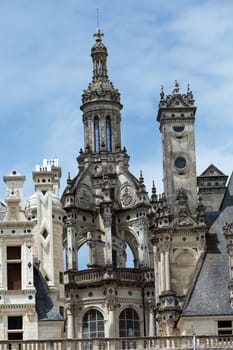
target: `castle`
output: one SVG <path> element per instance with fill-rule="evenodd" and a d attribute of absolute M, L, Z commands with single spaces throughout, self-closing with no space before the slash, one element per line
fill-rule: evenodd
<path fill-rule="evenodd" d="M 81 109 L 83 115 L 84 145 L 77 158 L 79 170 L 76 177 L 68 180 L 60 202 L 58 190 L 61 171 L 57 159 L 45 162 L 32 173 L 36 191 L 28 200 L 25 210 L 23 206 L 23 184 L 26 179 L 15 170 L 3 178 L 7 188 L 5 203 L 1 202 L 0 291 L 1 324 L 0 331 L 0 340 L 107 338 L 164 337 L 196 335 L 233 335 L 233 178 L 226 185 L 228 177 L 212 164 L 197 177 L 194 131 L 196 109 L 192 92 L 188 85 L 186 93 L 180 93 L 179 83 L 175 82 L 173 91 L 168 95 L 161 89 L 157 118 L 162 140 L 164 193 L 158 196 L 153 183 L 151 197 L 147 193 L 142 173 L 138 179 L 129 171 L 129 157 L 121 142 L 121 109 L 120 94 L 108 77 L 107 64 L 107 49 L 102 40 L 103 33 L 97 28 L 91 53 L 93 68 L 92 80 L 83 94 Z M 85 245 L 87 250 L 88 262 L 85 268 L 79 269 L 81 257 L 78 252 Z M 129 253 L 133 256 L 133 266 L 128 267 Z M 63 248 L 65 252 L 65 271 L 63 275 Z"/>

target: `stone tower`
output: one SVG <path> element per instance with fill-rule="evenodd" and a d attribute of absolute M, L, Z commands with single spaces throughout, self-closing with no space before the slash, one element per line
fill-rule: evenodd
<path fill-rule="evenodd" d="M 200 268 L 206 248 L 206 239 L 207 227 L 205 223 L 205 210 L 203 205 L 197 198 L 196 160 L 195 155 L 194 130 L 194 118 L 196 109 L 192 93 L 188 87 L 187 93 L 182 95 L 179 91 L 179 86 L 177 81 L 171 95 L 166 96 L 162 88 L 157 119 L 159 121 L 162 140 L 163 158 L 164 194 L 160 197 L 152 196 L 151 230 L 153 234 L 152 240 L 155 256 L 155 278 L 156 310 L 159 335 L 176 335 L 175 325 L 192 290 L 192 283 Z"/>
<path fill-rule="evenodd" d="M 179 90 L 179 84 L 175 80 L 175 85 L 171 94 L 166 96 L 162 88 L 157 119 L 160 124 L 160 129 L 162 141 L 163 159 L 163 172 L 164 190 L 167 200 L 168 206 L 173 207 L 176 202 L 176 197 L 179 190 L 181 187 L 185 190 L 189 200 L 189 204 L 191 211 L 196 207 L 197 199 L 196 160 L 194 134 L 194 124 L 196 108 L 194 105 L 193 95 L 188 86 L 187 93 L 182 95 Z"/>
<path fill-rule="evenodd" d="M 145 188 L 142 173 L 138 180 L 128 171 L 129 156 L 121 144 L 121 112 L 120 94 L 109 79 L 107 69 L 107 49 L 102 40 L 103 35 L 98 28 L 94 35 L 96 40 L 91 50 L 93 69 L 92 81 L 83 93 L 81 109 L 83 113 L 84 139 L 84 150 L 80 149 L 80 154 L 78 158 L 79 172 L 74 179 L 67 178 L 67 186 L 62 197 L 63 206 L 66 212 L 64 244 L 66 249 L 67 270 L 65 274 L 66 293 L 69 303 L 67 310 L 67 333 L 69 338 L 76 337 L 92 338 L 97 337 L 122 337 L 154 334 L 154 318 L 153 309 L 154 293 L 153 288 L 154 284 L 152 247 L 148 235 L 148 219 L 147 214 L 150 206 L 150 202 Z M 86 245 L 88 259 L 87 266 L 79 268 L 81 258 L 79 251 Z M 133 257 L 133 264 L 128 268 L 129 251 Z"/>

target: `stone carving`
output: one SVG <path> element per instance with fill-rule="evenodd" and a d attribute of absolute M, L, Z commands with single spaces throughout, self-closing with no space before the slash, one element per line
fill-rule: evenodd
<path fill-rule="evenodd" d="M 135 191 L 131 186 L 127 185 L 128 186 L 123 187 L 120 192 L 120 199 L 122 206 L 126 207 L 134 204 L 135 203 L 135 199 L 136 195 Z"/>
<path fill-rule="evenodd" d="M 88 186 L 84 185 L 82 185 L 78 190 L 76 196 L 76 202 L 77 206 L 78 206 L 85 209 L 90 208 L 91 203 L 92 199 L 92 196 L 91 191 Z"/>
<path fill-rule="evenodd" d="M 233 236 L 233 221 L 232 223 L 228 224 L 230 223 L 225 223 L 225 225 L 223 227 L 223 232 L 225 236 Z"/>

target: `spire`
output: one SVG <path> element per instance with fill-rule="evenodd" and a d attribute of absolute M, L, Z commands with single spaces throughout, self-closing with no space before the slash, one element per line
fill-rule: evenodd
<path fill-rule="evenodd" d="M 93 81 L 97 81 L 99 80 L 104 81 L 108 80 L 107 69 L 107 57 L 108 55 L 106 46 L 103 44 L 102 40 L 102 36 L 104 36 L 105 35 L 101 32 L 100 28 L 97 27 L 96 31 L 94 34 L 96 41 L 92 48 L 91 53 L 93 64 Z"/>
<path fill-rule="evenodd" d="M 87 89 L 83 91 L 82 100 L 82 104 L 79 108 L 83 111 L 84 133 L 84 153 L 117 152 L 121 149 L 120 120 L 120 111 L 122 107 L 120 103 L 120 94 L 118 90 L 114 88 L 113 83 L 108 79 L 107 68 L 107 57 L 108 55 L 106 46 L 103 44 L 102 39 L 103 34 L 98 26 L 94 35 L 96 41 L 95 42 L 91 49 L 91 54 L 93 65 L 93 73 L 92 80 Z M 80 152 L 80 157 L 83 157 L 83 152 Z"/>

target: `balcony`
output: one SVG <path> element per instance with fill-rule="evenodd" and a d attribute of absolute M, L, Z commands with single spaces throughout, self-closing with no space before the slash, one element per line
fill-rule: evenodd
<path fill-rule="evenodd" d="M 140 350 L 144 349 L 149 350 L 178 350 L 182 349 L 186 350 L 193 349 L 200 350 L 202 349 L 209 350 L 233 349 L 233 336 L 196 336 L 195 338 L 192 336 L 178 336 L 176 337 L 157 337 L 151 338 L 147 337 L 141 338 L 121 338 L 87 339 L 57 340 L 19 341 L 0 341 L 0 350 L 128 350 L 133 349 Z"/>
<path fill-rule="evenodd" d="M 138 284 L 140 287 L 143 281 L 145 285 L 146 284 L 154 283 L 154 277 L 152 269 L 147 269 L 139 270 L 141 269 L 121 268 L 98 268 L 94 269 L 90 269 L 79 271 L 73 270 L 69 270 L 65 272 L 64 277 L 65 284 L 74 284 L 78 286 L 86 285 L 90 284 L 90 285 L 103 283 L 104 281 L 115 280 L 122 284 L 131 283 Z"/>

